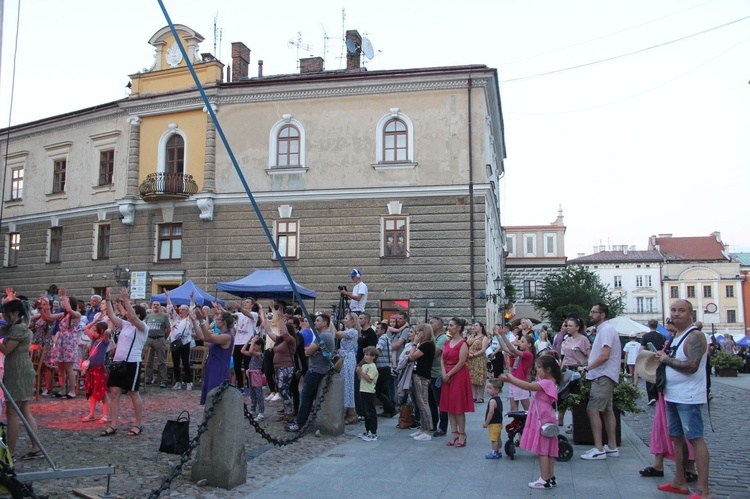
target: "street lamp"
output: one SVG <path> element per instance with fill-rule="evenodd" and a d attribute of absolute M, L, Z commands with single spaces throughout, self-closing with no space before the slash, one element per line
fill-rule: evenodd
<path fill-rule="evenodd" d="M 121 280 L 123 270 L 127 273 L 128 269 L 122 269 L 119 265 L 120 264 L 116 264 L 113 268 L 114 278 L 117 283 L 123 286 L 126 286 L 130 278 L 126 278 Z M 123 277 L 127 277 L 127 275 L 126 276 Z"/>

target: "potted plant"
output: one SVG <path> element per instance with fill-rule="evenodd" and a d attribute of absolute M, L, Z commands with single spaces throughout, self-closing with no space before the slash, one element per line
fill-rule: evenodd
<path fill-rule="evenodd" d="M 581 378 L 579 393 L 572 394 L 560 404 L 571 412 L 573 417 L 573 440 L 575 444 L 593 444 L 594 442 L 589 419 L 586 410 L 590 394 L 590 381 Z M 616 433 L 617 445 L 621 444 L 621 413 L 640 413 L 644 411 L 638 407 L 636 401 L 642 393 L 626 378 L 622 376 L 613 391 L 613 407 L 616 419 Z M 602 420 L 602 429 L 603 443 L 607 441 L 606 427 Z"/>
<path fill-rule="evenodd" d="M 738 373 L 738 370 L 742 369 L 743 365 L 743 360 L 738 356 L 727 353 L 728 352 L 719 351 L 711 357 L 711 365 L 714 366 L 716 374 L 722 377 L 737 377 Z"/>

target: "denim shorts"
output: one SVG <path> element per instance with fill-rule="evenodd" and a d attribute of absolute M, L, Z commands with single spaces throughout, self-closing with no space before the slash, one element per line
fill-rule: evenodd
<path fill-rule="evenodd" d="M 702 404 L 683 404 L 670 402 L 666 402 L 666 411 L 669 435 L 672 436 L 683 436 L 689 440 L 702 438 L 704 431 L 702 417 Z"/>

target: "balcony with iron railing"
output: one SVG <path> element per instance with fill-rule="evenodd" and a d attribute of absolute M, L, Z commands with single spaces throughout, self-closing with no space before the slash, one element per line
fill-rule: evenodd
<path fill-rule="evenodd" d="M 156 201 L 174 199 L 182 199 L 187 198 L 197 193 L 198 187 L 192 176 L 187 174 L 177 173 L 168 173 L 161 172 L 148 174 L 147 178 L 140 185 L 139 189 L 141 198 L 145 201 Z"/>

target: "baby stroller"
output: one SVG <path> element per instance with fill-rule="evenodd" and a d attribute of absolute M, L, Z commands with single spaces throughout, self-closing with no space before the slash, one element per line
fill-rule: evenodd
<path fill-rule="evenodd" d="M 527 415 L 527 411 L 510 411 L 505 415 L 514 419 L 506 425 L 507 439 L 504 447 L 506 455 L 513 461 L 515 457 L 516 448 L 519 444 L 526 423 Z M 558 402 L 566 399 L 570 394 L 573 389 L 577 387 L 580 376 L 578 372 L 571 370 L 566 370 L 563 374 L 563 380 L 561 385 L 558 389 Z M 572 458 L 574 452 L 573 447 L 564 435 L 559 434 L 557 437 L 558 441 L 558 456 L 556 460 L 562 462 L 567 462 Z"/>

